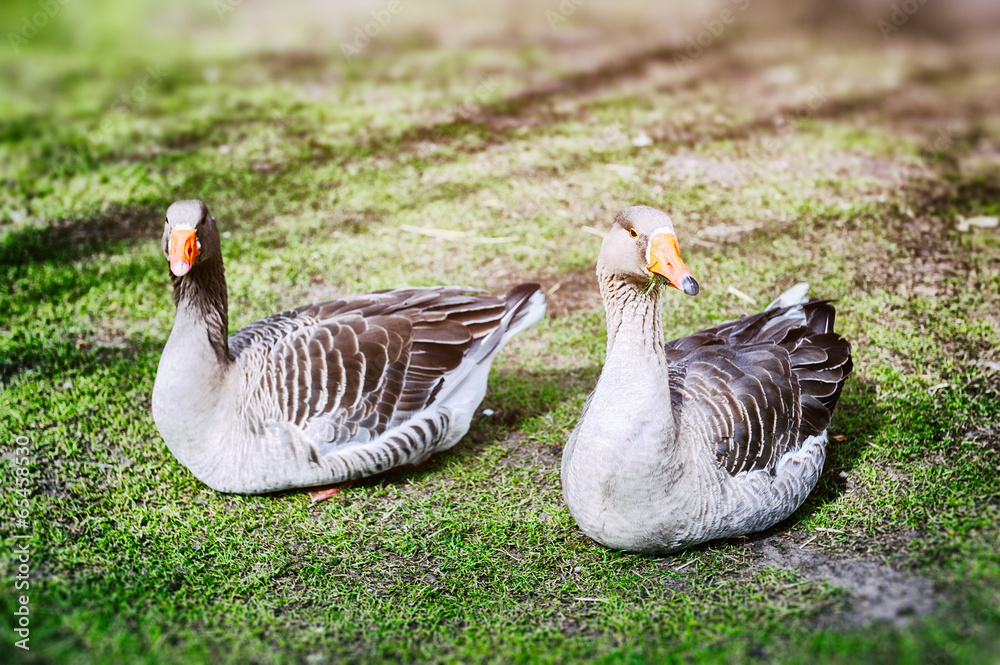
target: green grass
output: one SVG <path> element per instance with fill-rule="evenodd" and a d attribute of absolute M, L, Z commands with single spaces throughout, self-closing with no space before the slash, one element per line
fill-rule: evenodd
<path fill-rule="evenodd" d="M 668 15 L 641 20 L 587 5 L 553 33 L 537 6 L 538 25 L 508 30 L 494 6 L 493 39 L 462 41 L 440 26 L 476 26 L 473 15 L 435 22 L 404 13 L 359 59 L 344 59 L 338 44 L 368 12 L 272 17 L 246 3 L 221 20 L 209 3 L 168 11 L 155 4 L 105 1 L 93 12 L 70 3 L 20 51 L 0 58 L 0 253 L 0 438 L 4 483 L 13 482 L 15 436 L 30 439 L 30 653 L 14 647 L 18 494 L 0 493 L 0 660 L 7 662 L 601 662 L 988 662 L 1000 648 L 1000 231 L 956 231 L 956 218 L 998 214 L 1000 189 L 997 63 L 975 50 L 975 39 L 942 48 L 912 31 L 892 43 L 810 33 L 811 50 L 763 33 L 768 4 L 683 69 L 673 66 Z M 560 498 L 559 454 L 604 360 L 604 323 L 592 271 L 600 239 L 580 228 L 605 229 L 618 209 L 638 202 L 662 207 L 675 218 L 684 259 L 703 285 L 697 300 L 668 295 L 667 331 L 678 336 L 759 308 L 800 279 L 837 302 L 839 330 L 853 343 L 856 368 L 834 417 L 828 463 L 820 484 L 797 514 L 767 533 L 831 561 L 874 561 L 934 582 L 934 610 L 899 623 L 845 621 L 858 604 L 857 594 L 799 570 L 774 569 L 761 555 L 761 539 L 730 539 L 661 559 L 608 552 L 577 531 Z M 274 311 L 313 300 L 405 284 L 462 283 L 497 291 L 532 278 L 549 291 L 550 317 L 512 342 L 495 364 L 482 417 L 458 446 L 420 466 L 361 481 L 316 506 L 298 491 L 259 497 L 220 495 L 203 486 L 167 452 L 150 418 L 150 392 L 174 314 L 159 239 L 168 203 L 191 196 L 205 199 L 222 228 L 233 330 Z M 816 84 L 828 91 L 825 103 L 791 126 L 773 122 L 800 109 Z M 571 38 L 597 26 L 621 52 L 580 49 Z M 35 2 L 11 2 L 0 11 L 6 26 L 38 10 Z M 114 101 L 141 84 L 150 65 L 166 73 L 124 107 Z M 642 131 L 655 140 L 648 148 L 631 144 Z M 935 146 L 941 127 L 955 140 Z"/>

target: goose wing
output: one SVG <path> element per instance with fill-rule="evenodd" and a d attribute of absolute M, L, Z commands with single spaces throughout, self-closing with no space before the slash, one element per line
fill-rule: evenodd
<path fill-rule="evenodd" d="M 397 289 L 311 305 L 276 314 L 244 328 L 230 338 L 230 351 L 256 386 L 248 386 L 256 398 L 259 426 L 269 419 L 293 423 L 321 442 L 321 455 L 341 446 L 367 442 L 432 404 L 447 375 L 457 370 L 472 348 L 499 325 L 505 311 L 505 300 L 455 287 Z"/>
<path fill-rule="evenodd" d="M 826 429 L 844 382 L 853 367 L 848 343 L 832 331 L 836 311 L 828 301 L 812 300 L 800 305 L 773 308 L 665 343 L 671 383 L 671 402 L 681 435 L 694 436 L 716 456 L 719 465 L 733 475 L 747 470 L 771 469 L 787 450 L 795 449 L 806 438 Z"/>

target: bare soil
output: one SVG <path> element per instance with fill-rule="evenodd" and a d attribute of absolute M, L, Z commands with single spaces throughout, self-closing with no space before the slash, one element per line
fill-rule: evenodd
<path fill-rule="evenodd" d="M 910 572 L 899 570 L 872 559 L 853 559 L 836 556 L 809 545 L 809 541 L 800 543 L 786 535 L 772 535 L 755 543 L 753 548 L 760 556 L 760 563 L 770 567 L 795 570 L 800 575 L 815 581 L 822 580 L 848 592 L 848 607 L 826 618 L 830 625 L 860 627 L 875 621 L 900 626 L 910 621 L 913 617 L 930 613 L 938 605 L 939 597 L 933 581 Z"/>

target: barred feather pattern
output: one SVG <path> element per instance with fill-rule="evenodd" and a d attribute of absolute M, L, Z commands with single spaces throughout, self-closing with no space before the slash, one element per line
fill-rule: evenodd
<path fill-rule="evenodd" d="M 237 332 L 230 340 L 230 352 L 247 373 L 248 396 L 257 400 L 245 409 L 251 430 L 258 434 L 267 420 L 288 422 L 304 430 L 310 428 L 323 443 L 320 453 L 373 440 L 387 428 L 404 422 L 431 403 L 448 373 L 456 370 L 477 341 L 497 327 L 505 311 L 504 300 L 454 289 L 431 289 L 398 290 L 304 307 L 276 314 Z"/>
<path fill-rule="evenodd" d="M 719 466 L 730 475 L 763 469 L 773 473 L 778 460 L 790 451 L 798 449 L 805 439 L 825 431 L 845 380 L 853 368 L 849 344 L 833 331 L 835 308 L 827 301 L 813 299 L 799 305 L 772 309 L 665 343 L 671 386 L 671 406 L 681 431 L 690 431 L 711 450 Z"/>
<path fill-rule="evenodd" d="M 243 378 L 236 421 L 243 426 L 234 438 L 252 443 L 242 459 L 260 462 L 244 469 L 237 482 L 240 491 L 268 491 L 282 487 L 340 482 L 419 462 L 434 452 L 454 445 L 468 429 L 472 413 L 456 414 L 445 394 L 450 383 L 459 382 L 483 364 L 487 370 L 493 354 L 515 332 L 539 319 L 545 306 L 537 285 L 526 283 L 500 298 L 456 287 L 441 287 L 397 289 L 301 307 L 274 315 L 246 327 L 229 338 L 229 349 Z M 471 389 L 485 393 L 485 372 L 480 385 Z"/>

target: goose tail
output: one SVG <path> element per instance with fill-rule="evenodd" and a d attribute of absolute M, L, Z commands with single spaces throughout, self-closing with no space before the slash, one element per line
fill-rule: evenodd
<path fill-rule="evenodd" d="M 505 296 L 505 313 L 496 330 L 482 340 L 476 353 L 479 358 L 488 358 L 496 353 L 514 336 L 541 320 L 546 311 L 547 305 L 544 294 L 537 283 L 525 283 L 512 288 Z"/>

